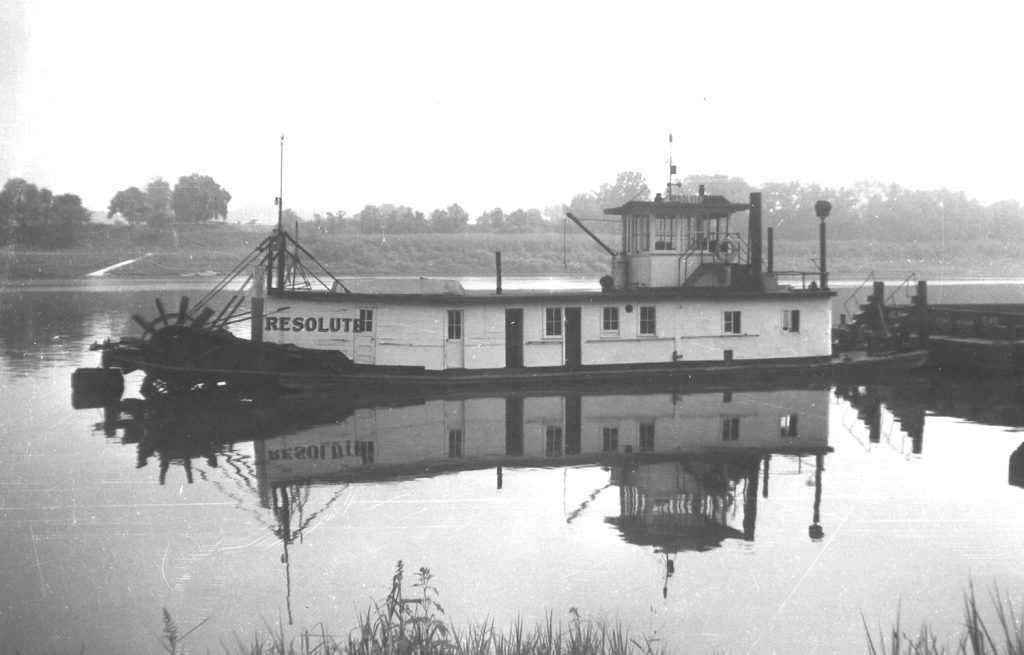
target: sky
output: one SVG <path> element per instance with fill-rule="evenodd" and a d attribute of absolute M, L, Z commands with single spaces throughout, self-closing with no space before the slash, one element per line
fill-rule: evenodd
<path fill-rule="evenodd" d="M 918 189 L 961 190 L 984 203 L 1024 198 L 1024 79 L 1020 47 L 1024 2 L 1007 2 L 685 2 L 530 2 L 399 2 L 118 1 L 0 0 L 0 178 L 21 177 L 59 193 L 76 193 L 91 210 L 103 210 L 119 189 L 196 173 L 211 176 L 234 196 L 228 210 L 276 214 L 282 134 L 284 138 L 284 205 L 302 213 L 345 210 L 351 215 L 367 204 L 404 204 L 426 213 L 458 202 L 474 217 L 489 209 L 545 208 L 612 181 L 620 171 L 640 171 L 654 191 L 665 184 L 670 153 L 681 175 L 718 174 L 742 177 L 752 184 L 797 180 L 837 187 L 868 179 Z"/>

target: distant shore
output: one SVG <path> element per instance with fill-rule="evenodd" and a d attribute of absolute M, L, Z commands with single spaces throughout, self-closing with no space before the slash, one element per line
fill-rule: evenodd
<path fill-rule="evenodd" d="M 559 233 L 517 234 L 464 234 L 322 235 L 314 233 L 300 236 L 303 244 L 336 276 L 420 275 L 429 276 L 486 276 L 494 274 L 494 251 L 502 251 L 503 275 L 510 277 L 547 276 L 599 276 L 608 272 L 609 259 L 599 246 L 578 231 L 564 236 Z M 222 224 L 186 225 L 158 234 L 122 226 L 92 226 L 78 246 L 65 250 L 0 248 L 0 280 L 61 279 L 80 277 L 135 259 L 104 274 L 110 277 L 188 277 L 226 274 L 270 233 L 269 227 Z M 888 242 L 880 234 L 878 240 L 830 241 L 827 261 L 833 279 L 862 279 L 873 271 L 877 278 L 899 280 L 915 273 L 919 279 L 962 278 L 1024 278 L 1024 245 L 990 240 L 967 243 L 923 240 L 903 244 Z M 775 270 L 816 271 L 817 241 L 786 241 L 777 234 L 775 242 Z M 601 237 L 614 248 L 618 241 L 614 235 Z"/>

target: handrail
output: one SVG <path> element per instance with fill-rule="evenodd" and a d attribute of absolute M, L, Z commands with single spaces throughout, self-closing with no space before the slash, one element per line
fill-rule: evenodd
<path fill-rule="evenodd" d="M 868 282 L 873 282 L 875 278 L 875 274 L 872 269 L 864 280 L 844 301 L 844 309 L 846 316 L 851 318 L 856 314 L 849 309 L 851 301 L 855 301 L 858 305 L 857 309 L 860 310 L 859 301 L 857 298 L 857 294 L 866 286 Z"/>
<path fill-rule="evenodd" d="M 689 277 L 688 273 L 684 276 L 682 272 L 684 261 L 686 272 L 688 270 L 690 258 L 696 254 L 699 258 L 699 262 L 703 264 L 707 258 L 714 260 L 719 257 L 714 250 L 706 246 L 717 247 L 717 244 L 728 241 L 737 244 L 737 263 L 749 263 L 749 245 L 739 232 L 692 232 L 685 236 L 681 235 L 680 244 L 688 244 L 687 249 L 678 255 L 677 266 L 677 284 L 681 284 Z M 653 251 L 671 255 L 673 251 Z"/>
<path fill-rule="evenodd" d="M 908 286 L 908 282 L 912 279 L 916 281 L 916 273 L 912 272 L 891 292 L 886 296 L 886 304 L 889 304 L 900 290 Z M 910 296 L 909 291 L 908 293 L 908 299 Z"/>

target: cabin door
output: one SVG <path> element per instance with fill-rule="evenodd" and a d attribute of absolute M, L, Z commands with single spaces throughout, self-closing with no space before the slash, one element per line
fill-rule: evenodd
<path fill-rule="evenodd" d="M 463 325 L 464 315 L 462 310 L 448 310 L 446 317 L 444 356 L 446 369 L 464 368 L 464 334 Z"/>
<path fill-rule="evenodd" d="M 571 368 L 580 367 L 582 363 L 581 315 L 581 308 L 577 307 L 567 307 L 564 311 L 564 329 L 565 365 Z"/>
<path fill-rule="evenodd" d="M 524 401 L 522 397 L 512 396 L 505 398 L 505 419 L 506 425 L 505 448 L 505 454 L 509 456 L 522 456 L 524 452 Z"/>
<path fill-rule="evenodd" d="M 524 364 L 523 359 L 523 309 L 518 308 L 516 309 L 506 309 L 505 314 L 505 336 L 506 368 L 522 368 Z"/>
<path fill-rule="evenodd" d="M 455 459 L 462 459 L 465 455 L 465 400 L 452 401 L 444 400 L 445 420 L 444 449 L 447 453 L 448 458 Z"/>
<path fill-rule="evenodd" d="M 358 364 L 375 364 L 375 347 L 376 319 L 374 309 L 358 309 L 358 317 L 353 323 L 353 342 L 354 346 L 353 361 Z"/>

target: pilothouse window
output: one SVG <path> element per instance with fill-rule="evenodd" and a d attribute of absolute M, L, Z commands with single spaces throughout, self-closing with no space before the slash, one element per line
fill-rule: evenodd
<path fill-rule="evenodd" d="M 666 218 L 656 218 L 655 245 L 655 251 L 675 250 L 675 244 L 673 230 L 673 223 L 672 219 Z"/>

